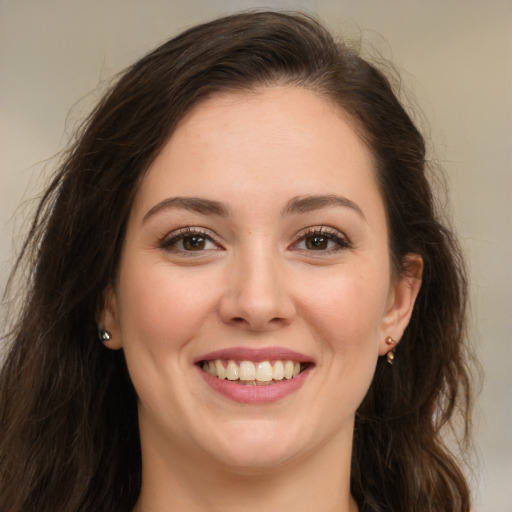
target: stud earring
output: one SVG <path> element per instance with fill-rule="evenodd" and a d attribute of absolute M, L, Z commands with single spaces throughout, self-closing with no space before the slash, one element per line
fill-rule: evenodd
<path fill-rule="evenodd" d="M 387 354 L 387 360 L 388 364 L 393 365 L 394 359 L 394 354 L 395 348 L 392 348 Z M 388 345 L 392 345 L 392 346 L 396 345 L 396 342 L 392 337 L 388 336 L 385 340 L 386 344 Z"/>
<path fill-rule="evenodd" d="M 104 343 L 109 341 L 112 337 L 111 333 L 107 330 L 105 329 L 101 329 L 98 334 L 98 339 L 102 342 Z"/>

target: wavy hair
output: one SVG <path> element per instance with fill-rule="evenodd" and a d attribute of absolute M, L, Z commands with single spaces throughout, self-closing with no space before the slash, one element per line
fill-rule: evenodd
<path fill-rule="evenodd" d="M 314 91 L 344 110 L 374 157 L 378 181 L 387 212 L 390 254 L 397 273 L 407 272 L 405 255 L 417 252 L 424 261 L 423 283 L 408 327 L 396 352 L 396 363 L 392 368 L 380 357 L 370 390 L 357 411 L 350 488 L 362 512 L 469 512 L 469 490 L 459 463 L 443 442 L 443 429 L 459 416 L 463 441 L 469 439 L 471 388 L 465 334 L 466 282 L 464 266 L 456 240 L 437 214 L 429 181 L 424 139 L 400 103 L 385 75 L 307 15 L 270 12 L 250 12 L 225 17 L 187 30 L 141 59 L 120 76 L 84 123 L 40 201 L 38 210 L 13 274 L 28 266 L 23 303 L 8 339 L 9 347 L 0 377 L 0 511 L 5 512 L 44 512 L 131 511 L 140 492 L 141 468 L 136 395 L 129 378 L 122 351 L 110 352 L 97 342 L 96 314 L 105 289 L 116 277 L 126 224 L 134 196 L 146 171 L 185 114 L 199 102 L 219 92 L 246 91 L 273 85 L 293 85 Z"/>

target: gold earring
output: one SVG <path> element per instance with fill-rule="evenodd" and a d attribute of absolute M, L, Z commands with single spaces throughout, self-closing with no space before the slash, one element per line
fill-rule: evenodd
<path fill-rule="evenodd" d="M 394 360 L 394 353 L 395 349 L 394 348 L 387 352 L 387 360 L 388 364 L 392 365 Z M 391 345 L 396 345 L 396 341 L 391 337 L 389 335 L 385 340 L 386 344 Z"/>

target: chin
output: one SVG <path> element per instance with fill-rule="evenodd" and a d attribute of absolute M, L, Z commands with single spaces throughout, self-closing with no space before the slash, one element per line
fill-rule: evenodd
<path fill-rule="evenodd" d="M 226 467 L 235 469 L 239 472 L 251 474 L 267 471 L 285 466 L 300 457 L 301 452 L 304 452 L 306 447 L 299 437 L 287 429 L 279 428 L 267 422 L 251 421 L 232 425 L 226 430 L 224 435 L 217 436 L 217 441 L 214 445 L 210 445 L 207 450 L 210 455 Z"/>

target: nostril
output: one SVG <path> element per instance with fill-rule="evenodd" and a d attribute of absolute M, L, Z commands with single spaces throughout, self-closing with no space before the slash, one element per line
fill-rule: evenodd
<path fill-rule="evenodd" d="M 276 317 L 272 318 L 269 320 L 260 324 L 259 322 L 253 319 L 252 322 L 245 318 L 240 316 L 236 317 L 232 317 L 230 320 L 231 325 L 245 326 L 252 327 L 258 329 L 263 328 L 264 325 L 271 326 L 278 326 L 286 322 L 286 320 L 282 318 Z"/>

